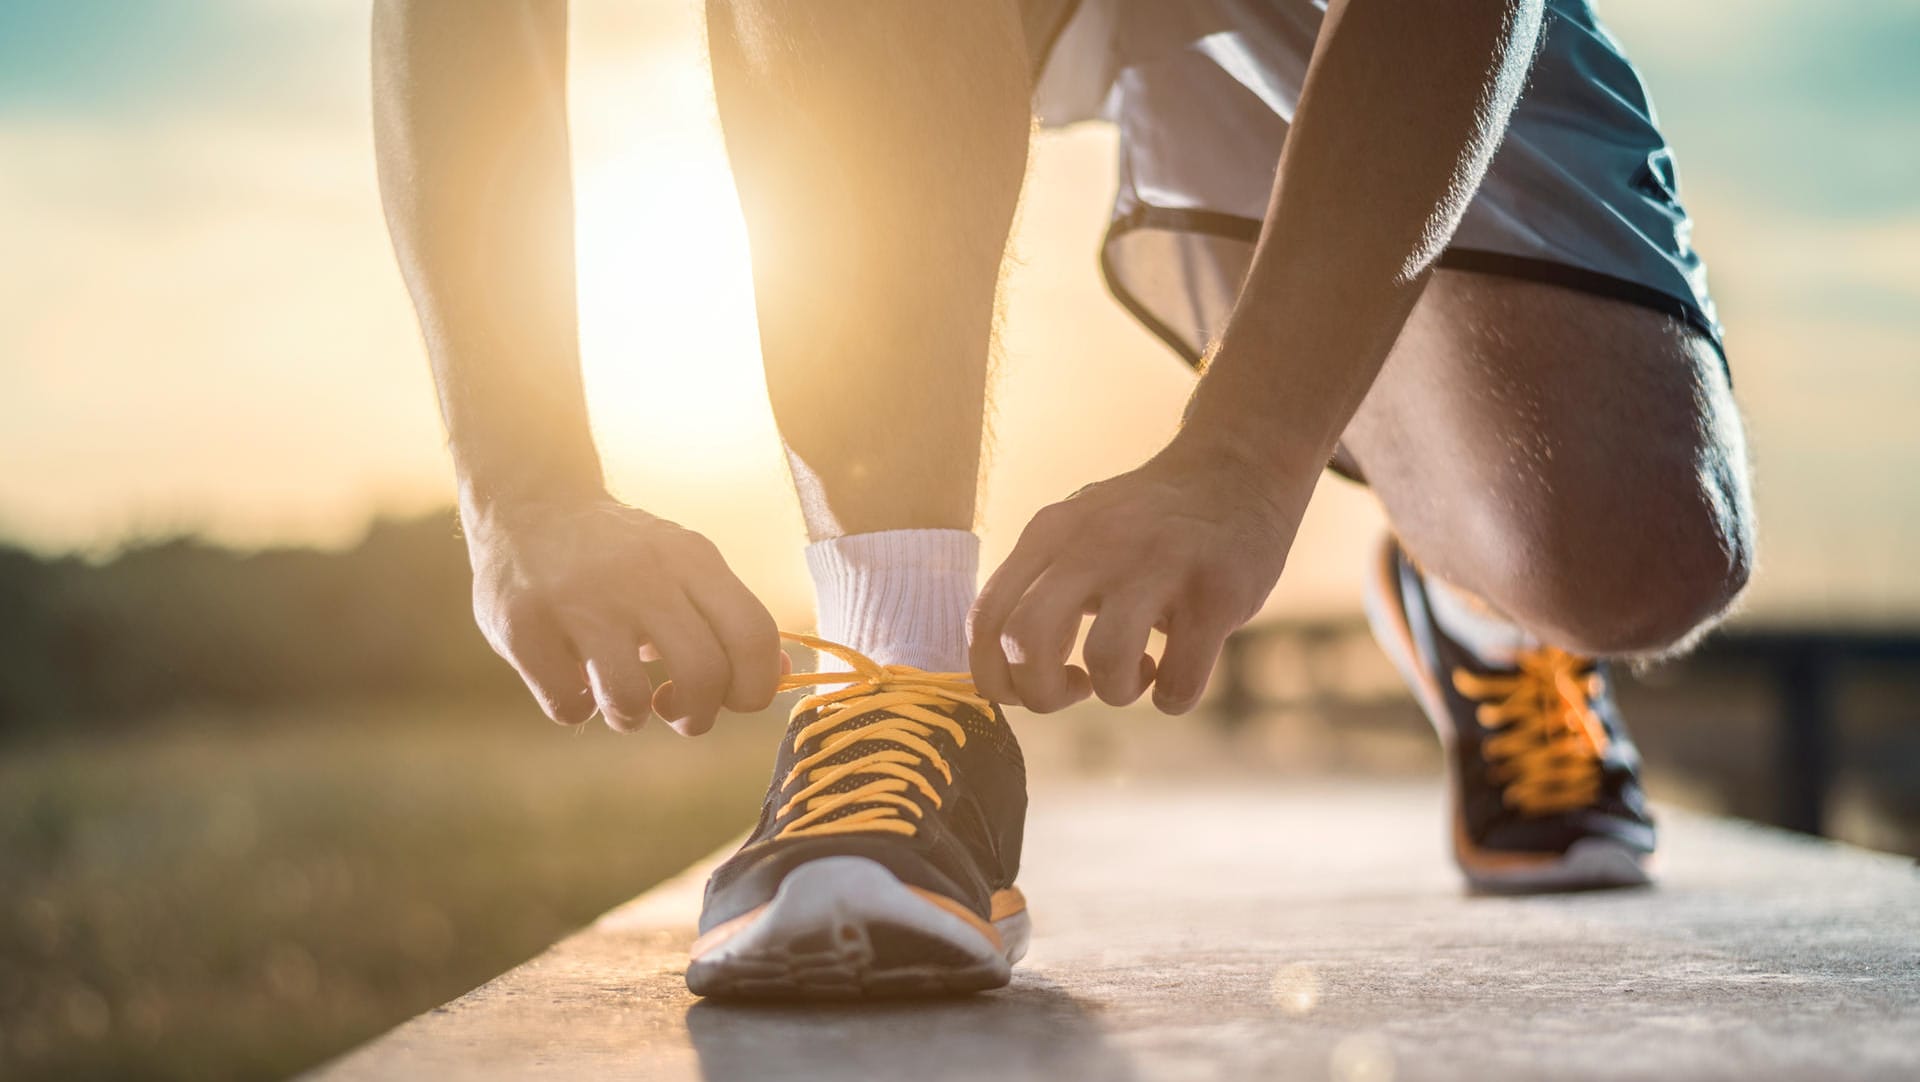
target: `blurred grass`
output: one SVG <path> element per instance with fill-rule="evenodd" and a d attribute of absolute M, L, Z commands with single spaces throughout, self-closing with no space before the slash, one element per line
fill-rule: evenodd
<path fill-rule="evenodd" d="M 268 1078 L 307 1068 L 489 979 L 745 830 L 757 807 L 783 712 L 727 720 L 711 736 L 688 742 L 659 727 L 621 738 L 596 725 L 568 732 L 540 718 L 516 691 L 463 705 L 442 694 L 307 706 L 239 705 L 55 723 L 35 714 L 0 742 L 0 1078 Z M 1060 715 L 1015 717 L 1037 790 L 1071 776 L 1119 785 L 1152 776 L 1267 778 L 1354 774 L 1438 777 L 1438 752 L 1431 733 L 1384 660 L 1356 629 L 1336 652 L 1289 657 L 1297 644 L 1263 654 L 1254 691 L 1287 702 L 1230 725 L 1205 711 L 1183 718 L 1089 705 Z M 1767 683 L 1692 660 L 1620 685 L 1658 797 L 1713 811 L 1763 815 L 1774 794 L 1774 700 Z M 1850 683 L 1837 777 L 1835 833 L 1863 844 L 1920 854 L 1910 672 Z"/>
<path fill-rule="evenodd" d="M 707 738 L 688 742 L 659 727 L 621 738 L 597 726 L 569 733 L 515 705 L 393 704 L 170 716 L 121 732 L 43 738 L 0 748 L 0 1077 L 275 1078 L 315 1063 L 488 979 L 746 829 L 756 811 L 778 719 L 737 717 Z"/>

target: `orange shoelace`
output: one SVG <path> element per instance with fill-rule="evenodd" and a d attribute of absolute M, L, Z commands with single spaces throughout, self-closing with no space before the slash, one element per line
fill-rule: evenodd
<path fill-rule="evenodd" d="M 939 710 L 960 705 L 992 714 L 992 704 L 977 693 L 970 673 L 929 672 L 909 666 L 882 665 L 845 646 L 810 636 L 781 632 L 781 638 L 844 661 L 853 671 L 796 673 L 781 677 L 780 690 L 838 684 L 848 686 L 804 697 L 793 707 L 792 720 L 817 709 L 817 716 L 792 736 L 796 754 L 812 744 L 814 749 L 794 763 L 780 789 L 783 793 L 798 786 L 775 813 L 777 818 L 798 807 L 804 811 L 775 835 L 789 837 L 882 831 L 911 836 L 917 832 L 923 807 L 907 794 L 917 789 L 937 809 L 943 800 L 931 779 L 934 770 L 950 784 L 952 769 L 930 738 L 943 730 L 961 747 L 968 738 L 959 722 Z M 872 748 L 846 762 L 824 766 L 825 761 L 856 743 Z M 850 778 L 863 780 L 842 792 L 825 791 Z M 831 819 L 833 813 L 857 805 L 860 809 Z M 858 724 L 881 712 L 893 715 Z"/>
<path fill-rule="evenodd" d="M 1478 674 L 1460 667 L 1453 672 L 1453 685 L 1462 695 L 1479 703 L 1476 715 L 1480 724 L 1493 732 L 1481 745 L 1494 782 L 1503 786 L 1502 802 L 1526 815 L 1546 815 L 1589 806 L 1599 795 L 1601 780 L 1600 760 L 1610 741 L 1591 701 L 1602 693 L 1602 681 L 1591 660 L 1553 647 L 1522 651 L 1511 674 Z"/>

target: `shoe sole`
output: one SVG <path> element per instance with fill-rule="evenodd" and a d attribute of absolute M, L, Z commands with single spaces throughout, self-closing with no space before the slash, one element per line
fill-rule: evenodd
<path fill-rule="evenodd" d="M 1453 763 L 1456 735 L 1443 693 L 1417 659 L 1418 651 L 1403 606 L 1392 604 L 1398 567 L 1394 542 L 1383 542 L 1369 574 L 1362 604 L 1376 641 L 1405 680 L 1440 739 L 1448 761 L 1446 769 L 1454 858 L 1473 891 L 1486 893 L 1509 894 L 1607 889 L 1646 886 L 1652 882 L 1646 863 L 1649 855 L 1608 838 L 1587 838 L 1576 842 L 1561 854 L 1529 854 L 1484 850 L 1472 844 L 1466 833 Z"/>
<path fill-rule="evenodd" d="M 1030 919 L 1017 888 L 996 895 L 996 910 L 1008 910 L 992 922 L 984 921 L 955 902 L 905 884 L 881 864 L 863 857 L 839 856 L 811 861 L 789 872 L 768 904 L 712 930 L 695 942 L 685 981 L 695 995 L 717 998 L 809 1000 L 837 1000 L 955 995 L 1002 987 L 1010 981 L 1012 965 L 1024 955 L 1030 935 Z"/>

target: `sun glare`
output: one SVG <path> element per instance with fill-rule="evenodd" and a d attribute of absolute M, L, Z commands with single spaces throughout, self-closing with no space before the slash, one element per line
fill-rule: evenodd
<path fill-rule="evenodd" d="M 669 461 L 676 475 L 729 473 L 772 460 L 776 440 L 760 372 L 747 243 L 702 67 L 657 56 L 630 68 L 598 67 L 576 92 L 577 226 L 583 367 L 599 442 L 614 475 L 639 473 Z"/>

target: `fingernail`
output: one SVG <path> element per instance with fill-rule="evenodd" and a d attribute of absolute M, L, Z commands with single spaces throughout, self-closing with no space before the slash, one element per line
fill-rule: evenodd
<path fill-rule="evenodd" d="M 637 731 L 644 727 L 647 718 L 630 718 L 609 714 L 604 715 L 609 728 L 616 732 L 625 734 Z"/>

